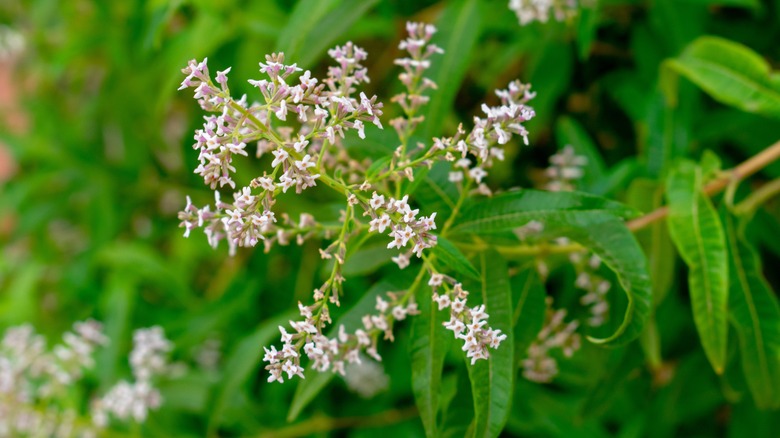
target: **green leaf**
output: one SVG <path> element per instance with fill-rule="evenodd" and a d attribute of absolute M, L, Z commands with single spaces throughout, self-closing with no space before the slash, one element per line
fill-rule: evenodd
<path fill-rule="evenodd" d="M 578 50 L 579 59 L 584 60 L 589 58 L 592 45 L 597 33 L 599 20 L 598 6 L 597 4 L 592 7 L 587 7 L 581 8 L 576 29 L 577 35 L 576 42 Z"/>
<path fill-rule="evenodd" d="M 421 209 L 421 213 L 428 214 L 435 212 L 441 217 L 448 217 L 454 208 L 456 204 L 459 194 L 456 186 L 448 181 L 448 174 L 450 167 L 448 163 L 437 163 L 422 181 L 421 185 L 418 189 L 415 197 Z"/>
<path fill-rule="evenodd" d="M 430 102 L 423 109 L 425 121 L 421 129 L 423 138 L 428 138 L 439 135 L 443 132 L 445 117 L 450 114 L 457 93 L 465 76 L 471 59 L 470 54 L 475 46 L 480 33 L 481 23 L 481 14 L 478 0 L 463 0 L 449 4 L 438 21 L 439 33 L 433 38 L 433 42 L 444 49 L 444 54 L 440 56 L 434 56 L 431 60 L 432 64 L 427 76 L 439 86 L 436 92 L 431 94 Z"/>
<path fill-rule="evenodd" d="M 500 329 L 507 337 L 498 349 L 490 350 L 490 358 L 478 361 L 473 365 L 467 365 L 472 388 L 475 414 L 474 437 L 497 437 L 502 430 L 509 416 L 515 377 L 513 327 L 511 297 L 506 261 L 494 251 L 480 253 L 479 259 L 482 275 L 482 297 L 489 315 L 489 325 L 494 329 Z"/>
<path fill-rule="evenodd" d="M 134 276 L 123 270 L 118 270 L 111 273 L 105 287 L 105 292 L 101 297 L 102 301 L 101 306 L 104 315 L 105 327 L 105 333 L 112 341 L 99 351 L 99 366 L 97 367 L 101 388 L 106 391 L 114 384 L 118 376 L 117 370 L 123 366 L 121 359 L 126 360 L 127 352 L 126 348 L 130 338 L 131 323 L 137 292 Z"/>
<path fill-rule="evenodd" d="M 511 279 L 512 299 L 515 303 L 513 318 L 515 347 L 515 360 L 519 363 L 520 359 L 525 356 L 527 349 L 544 325 L 546 306 L 546 292 L 538 273 L 533 266 L 528 266 Z"/>
<path fill-rule="evenodd" d="M 735 218 L 723 207 L 721 211 L 721 217 L 725 226 L 729 245 L 730 263 L 729 315 L 732 324 L 737 332 L 741 349 L 742 366 L 750 391 L 757 406 L 762 409 L 777 409 L 780 405 L 780 306 L 774 293 L 762 273 L 760 259 L 755 249 L 746 240 L 739 229 Z"/>
<path fill-rule="evenodd" d="M 471 263 L 452 242 L 441 236 L 437 236 L 437 245 L 433 247 L 433 252 L 437 258 L 443 265 L 445 270 L 450 270 L 473 279 L 480 279 L 480 274 Z"/>
<path fill-rule="evenodd" d="M 663 65 L 661 84 L 670 103 L 676 104 L 676 74 L 682 75 L 701 88 L 715 99 L 725 104 L 734 106 L 748 112 L 753 112 L 780 118 L 780 87 L 770 79 L 771 70 L 769 64 L 759 55 L 746 46 L 721 38 L 705 36 L 699 38 L 689 45 L 679 57 L 665 61 Z"/>
<path fill-rule="evenodd" d="M 635 217 L 638 212 L 632 208 L 611 200 L 578 192 L 551 192 L 528 189 L 522 189 L 493 197 L 466 208 L 452 230 L 453 234 L 460 232 L 477 232 L 484 233 L 508 231 L 524 225 L 538 215 L 550 212 L 571 211 L 609 211 L 612 215 L 624 218 Z"/>
<path fill-rule="evenodd" d="M 543 238 L 566 237 L 581 244 L 600 257 L 609 268 L 614 271 L 627 296 L 628 302 L 622 323 L 612 335 L 606 338 L 588 338 L 591 342 L 613 346 L 626 343 L 636 338 L 642 330 L 650 310 L 651 290 L 645 257 L 635 238 L 624 222 L 609 211 L 580 209 L 566 210 L 535 210 L 525 211 L 512 209 L 523 202 L 513 202 L 510 196 L 492 198 L 477 204 L 463 214 L 463 222 L 455 227 L 453 231 L 489 234 L 515 228 L 535 219 L 544 224 Z M 601 198 L 590 197 L 591 201 Z M 582 205 L 574 203 L 575 208 Z M 624 207 L 617 212 L 628 209 Z M 559 203 L 559 207 L 567 204 Z"/>
<path fill-rule="evenodd" d="M 312 65 L 327 49 L 336 44 L 342 44 L 343 35 L 364 15 L 380 1 L 378 0 L 342 0 L 337 7 L 322 17 L 310 31 L 301 33 L 300 29 L 295 29 L 299 33 L 305 35 L 305 41 L 296 54 L 296 58 L 291 60 L 304 68 Z"/>
<path fill-rule="evenodd" d="M 418 410 L 427 436 L 431 437 L 439 435 L 438 430 L 437 419 L 440 403 L 442 373 L 445 355 L 451 340 L 451 335 L 442 325 L 446 318 L 447 312 L 439 311 L 437 306 L 432 302 L 430 287 L 419 287 L 415 294 L 415 299 L 419 306 L 420 314 L 414 317 L 411 322 L 411 338 L 410 349 L 412 376 L 412 388 Z"/>
<path fill-rule="evenodd" d="M 283 325 L 291 318 L 295 317 L 295 313 L 287 313 L 264 322 L 252 333 L 242 338 L 227 356 L 224 368 L 222 381 L 217 385 L 210 403 L 208 424 L 209 436 L 212 436 L 217 427 L 221 424 L 222 417 L 232 397 L 236 394 L 240 387 L 249 377 L 251 373 L 262 365 L 263 347 L 271 343 L 279 334 L 278 326 Z"/>
<path fill-rule="evenodd" d="M 671 237 L 683 259 L 689 267 L 688 280 L 694 319 L 705 352 L 715 371 L 720 374 L 724 371 L 726 356 L 727 332 L 728 268 L 725 236 L 722 225 L 709 199 L 702 192 L 702 169 L 689 161 L 682 161 L 672 169 L 666 180 L 666 194 L 669 206 L 668 224 Z"/>
<path fill-rule="evenodd" d="M 312 29 L 331 11 L 337 6 L 340 0 L 301 0 L 296 5 L 290 16 L 288 21 L 278 38 L 275 51 L 285 53 L 287 59 L 294 61 L 303 47 L 309 32 L 302 31 L 305 29 Z"/>
<path fill-rule="evenodd" d="M 582 125 L 575 120 L 566 116 L 559 118 L 556 124 L 556 136 L 558 141 L 559 149 L 569 144 L 573 147 L 577 154 L 583 156 L 587 159 L 587 163 L 583 177 L 581 181 L 584 187 L 591 187 L 604 179 L 605 169 L 605 163 L 595 143 Z"/>

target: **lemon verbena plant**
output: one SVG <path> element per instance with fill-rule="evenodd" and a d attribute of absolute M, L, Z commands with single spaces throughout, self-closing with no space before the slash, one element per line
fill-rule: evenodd
<path fill-rule="evenodd" d="M 198 209 L 190 200 L 179 216 L 187 236 L 194 228 L 202 228 L 213 247 L 224 239 L 232 253 L 239 247 L 284 245 L 314 238 L 330 240 L 330 244 L 320 250 L 321 258 L 334 260 L 331 274 L 314 292 L 312 303 L 299 303 L 301 320 L 290 322 L 291 331 L 280 326 L 283 348 L 268 347 L 264 358 L 271 382 L 303 375 L 302 357 L 307 355 L 314 370 L 344 372 L 344 364 L 359 361 L 361 350 L 378 360 L 377 338 L 393 339 L 394 323 L 419 312 L 413 291 L 424 281 L 431 288 L 439 309 L 450 309 L 450 320 L 444 325 L 458 337 L 472 362 L 489 357 L 489 348 L 498 348 L 507 335 L 489 326 L 486 305 L 470 306 L 467 301 L 469 293 L 457 278 L 441 273 L 430 250 L 437 245 L 437 237 L 451 229 L 457 210 L 448 217 L 420 214 L 410 189 L 416 173 L 439 162 L 451 163 L 447 179 L 459 189 L 458 207 L 468 198 L 489 192 L 483 181 L 493 163 L 504 158 L 503 146 L 517 135 L 528 143 L 524 122 L 534 117 L 534 110 L 526 104 L 533 96 L 529 86 L 516 82 L 497 92 L 502 104 L 494 108 L 483 104 L 484 118 L 477 118 L 469 132 L 460 126 L 453 137 L 435 139 L 429 144 L 411 144 L 411 135 L 423 120 L 418 111 L 429 99 L 426 92 L 437 87 L 425 74 L 434 56 L 444 51 L 430 41 L 436 30 L 431 24 L 407 23 L 408 36 L 399 46 L 407 55 L 394 62 L 403 69 L 399 76 L 405 90 L 391 99 L 400 106 L 404 115 L 388 121 L 398 134 L 399 144 L 390 159 L 373 162 L 360 162 L 341 143 L 348 134 L 366 138 L 365 123 L 382 127 L 383 103 L 359 90 L 361 85 L 370 81 L 367 70 L 361 63 L 368 53 L 349 42 L 328 52 L 336 63 L 321 81 L 292 64 L 286 64 L 284 54 L 269 54 L 259 68 L 266 78 L 248 81 L 259 90 L 260 102 L 232 98 L 227 81 L 228 68 L 211 79 L 206 61 L 188 63 L 182 88 L 194 88 L 199 105 L 210 114 L 195 135 L 200 164 L 195 171 L 215 192 L 215 203 Z M 363 317 L 362 327 L 349 334 L 342 326 L 332 339 L 323 332 L 331 321 L 330 305 L 338 305 L 344 279 L 341 271 L 351 244 L 368 232 L 387 235 L 387 248 L 398 251 L 392 259 L 400 269 L 407 269 L 415 258 L 419 273 L 411 288 L 376 299 L 376 312 Z M 296 221 L 284 215 L 277 218 L 277 202 L 288 190 L 299 194 L 321 183 L 343 196 L 344 205 L 337 225 L 325 224 L 305 213 Z M 255 156 L 267 167 L 245 187 L 238 188 L 232 178 L 234 157 L 250 155 L 249 142 L 257 143 Z M 222 201 L 221 188 L 233 190 L 232 201 Z"/>

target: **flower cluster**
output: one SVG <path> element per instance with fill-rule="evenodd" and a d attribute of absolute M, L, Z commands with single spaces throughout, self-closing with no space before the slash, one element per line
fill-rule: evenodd
<path fill-rule="evenodd" d="M 253 247 L 263 240 L 266 251 L 294 240 L 299 244 L 309 238 L 330 240 L 319 255 L 333 264 L 328 277 L 313 293 L 314 303 L 298 306 L 303 319 L 291 322 L 292 332 L 280 327 L 283 348 L 266 348 L 264 360 L 272 382 L 303 375 L 302 356 L 306 356 L 315 370 L 344 373 L 345 365 L 358 362 L 362 351 L 379 361 L 376 342 L 380 332 L 391 341 L 393 323 L 417 312 L 412 296 L 413 288 L 391 295 L 389 300 L 378 298 L 376 309 L 380 313 L 363 317 L 363 327 L 350 334 L 341 326 L 332 338 L 324 334 L 331 321 L 329 304 L 339 305 L 345 279 L 341 273 L 353 238 L 358 237 L 361 242 L 374 232 L 390 236 L 386 248 L 400 251 L 392 259 L 402 270 L 412 263 L 412 254 L 421 262 L 421 273 L 437 270 L 423 252 L 437 244 L 437 232 L 445 232 L 448 223 L 439 231 L 435 212 L 423 216 L 405 191 L 417 171 L 438 161 L 452 162 L 457 167 L 450 176 L 465 199 L 475 180 L 481 193 L 490 193 L 482 181 L 493 162 L 504 158 L 503 146 L 516 134 L 527 142 L 527 132 L 522 124 L 536 115 L 526 103 L 533 97 L 529 86 L 513 81 L 506 90 L 497 90 L 501 105 L 494 107 L 483 106 L 485 118 L 476 118 L 474 128 L 468 133 L 460 126 L 456 137 L 434 139 L 430 148 L 421 143 L 413 150 L 407 150 L 412 133 L 423 119 L 418 110 L 429 101 L 424 93 L 437 85 L 424 76 L 433 56 L 443 51 L 431 42 L 436 30 L 431 24 L 407 23 L 408 36 L 398 47 L 407 53 L 395 63 L 402 68 L 399 78 L 406 90 L 393 98 L 404 114 L 390 122 L 397 132 L 401 143 L 389 160 L 376 162 L 355 158 L 342 142 L 349 130 L 364 140 L 367 122 L 381 128 L 382 104 L 358 89 L 370 80 L 363 64 L 368 54 L 350 42 L 327 52 L 337 64 L 329 69 L 327 78 L 321 81 L 285 62 L 282 54 L 269 55 L 259 68 L 268 78 L 248 81 L 263 95 L 260 103 L 249 103 L 247 96 L 234 100 L 227 85 L 228 68 L 211 79 L 206 61 L 188 63 L 181 89 L 192 88 L 201 107 L 212 114 L 206 117 L 203 128 L 196 131 L 194 148 L 199 151 L 199 165 L 195 171 L 215 193 L 215 204 L 199 208 L 189 199 L 179 217 L 187 237 L 195 228 L 202 228 L 213 248 L 226 239 L 232 255 L 238 247 Z M 472 361 L 488 357 L 487 346 L 496 348 L 506 336 L 488 328 L 484 306 L 472 308 L 465 305 L 465 292 L 446 287 L 445 297 L 453 293 L 452 317 L 463 325 L 449 327 L 463 340 Z M 274 206 L 280 196 L 294 187 L 297 194 L 319 183 L 335 191 L 346 202 L 335 225 L 322 223 L 306 212 L 296 222 Z M 253 176 L 248 186 L 238 188 L 233 178 L 235 156 L 250 157 L 246 145 L 257 142 L 257 158 L 266 160 L 265 170 Z M 219 189 L 232 189 L 232 202 L 223 201 Z"/>
<path fill-rule="evenodd" d="M 133 337 L 134 346 L 129 359 L 135 382 L 121 381 L 114 386 L 100 399 L 93 402 L 92 407 L 93 422 L 98 426 L 105 427 L 108 423 L 109 417 L 113 416 L 123 421 L 132 420 L 144 423 L 150 410 L 159 408 L 162 402 L 162 398 L 158 390 L 152 385 L 152 379 L 166 372 L 168 368 L 167 355 L 173 345 L 165 338 L 162 328 L 157 326 L 146 329 L 135 330 Z"/>
<path fill-rule="evenodd" d="M 159 407 L 161 400 L 159 393 L 149 383 L 152 376 L 160 372 L 164 367 L 163 353 L 171 348 L 159 328 L 135 331 L 135 344 L 130 360 L 137 383 L 120 382 L 101 399 L 94 401 L 90 419 L 81 420 L 81 414 L 72 408 L 61 408 L 73 404 L 61 402 L 73 397 L 69 387 L 81 380 L 85 371 L 94 368 L 94 355 L 98 347 L 105 345 L 110 341 L 103 333 L 101 324 L 92 320 L 74 323 L 72 331 L 64 333 L 62 342 L 49 350 L 43 337 L 35 332 L 31 325 L 24 325 L 7 329 L 0 344 L 0 436 L 95 436 L 101 428 L 107 427 L 107 414 L 112 413 L 124 421 L 131 417 L 137 421 L 144 421 L 149 408 Z"/>
<path fill-rule="evenodd" d="M 587 0 L 509 0 L 509 9 L 515 12 L 521 25 L 526 25 L 532 22 L 537 21 L 546 23 L 552 15 L 556 21 L 563 21 L 577 14 L 581 3 L 591 3 Z"/>
<path fill-rule="evenodd" d="M 576 320 L 565 324 L 566 309 L 553 310 L 552 305 L 552 297 L 547 297 L 547 306 L 544 325 L 534 341 L 527 349 L 527 357 L 522 362 L 523 376 L 532 381 L 542 383 L 550 382 L 558 372 L 557 362 L 551 355 L 551 350 L 560 349 L 565 357 L 571 357 L 580 347 L 580 337 L 576 330 L 579 324 Z"/>
<path fill-rule="evenodd" d="M 574 191 L 577 187 L 577 181 L 581 179 L 584 175 L 583 167 L 587 165 L 587 158 L 576 154 L 572 145 L 567 145 L 559 152 L 553 155 L 549 158 L 550 166 L 546 170 L 546 174 L 549 179 L 545 187 L 549 191 Z"/>
<path fill-rule="evenodd" d="M 587 293 L 580 298 L 580 303 L 589 307 L 590 316 L 587 321 L 588 325 L 595 327 L 603 325 L 608 315 L 609 307 L 609 303 L 606 296 L 611 287 L 611 283 L 596 273 L 601 264 L 601 260 L 597 255 L 585 253 L 572 253 L 569 257 L 577 272 L 577 277 L 575 283 L 576 287 Z"/>
<path fill-rule="evenodd" d="M 422 256 L 423 250 L 436 245 L 436 236 L 429 232 L 436 229 L 435 217 L 436 213 L 418 218 L 419 209 L 412 209 L 408 202 L 408 195 L 400 199 L 390 198 L 386 200 L 384 196 L 374 192 L 369 202 L 369 208 L 365 211 L 371 218 L 369 231 L 376 231 L 382 234 L 387 230 L 392 240 L 387 245 L 388 249 L 396 248 L 401 250 L 411 243 L 412 248 L 393 259 L 398 265 L 402 269 L 409 265 L 410 254 L 414 253 L 418 258 Z"/>
<path fill-rule="evenodd" d="M 437 303 L 439 310 L 450 309 L 450 320 L 442 324 L 445 328 L 452 331 L 456 337 L 464 342 L 462 349 L 471 360 L 472 366 L 477 360 L 490 358 L 488 347 L 497 349 L 507 336 L 499 330 L 494 330 L 487 326 L 488 315 L 484 304 L 472 308 L 468 306 L 466 302 L 469 292 L 462 288 L 462 284 L 449 277 L 439 273 L 432 273 L 428 284 L 433 290 L 432 300 Z"/>
<path fill-rule="evenodd" d="M 72 332 L 66 332 L 63 336 L 63 343 L 48 351 L 43 337 L 35 333 L 33 326 L 27 325 L 8 328 L 0 344 L 0 436 L 37 434 L 41 431 L 48 431 L 50 436 L 55 434 L 67 436 L 90 432 L 88 429 L 76 428 L 75 422 L 76 412 L 71 410 L 41 409 L 39 407 L 52 405 L 57 398 L 65 395 L 68 387 L 82 377 L 83 371 L 94 366 L 93 354 L 96 348 L 108 342 L 99 323 L 90 320 L 75 323 Z"/>
<path fill-rule="evenodd" d="M 490 192 L 482 181 L 487 175 L 487 169 L 491 168 L 495 161 L 502 161 L 504 157 L 504 149 L 500 146 L 507 145 L 514 135 L 522 136 L 524 144 L 528 145 L 528 132 L 522 124 L 536 116 L 532 107 L 526 105 L 536 94 L 530 91 L 530 86 L 519 81 L 512 81 L 505 90 L 495 90 L 501 105 L 493 107 L 483 104 L 481 109 L 486 117 L 474 117 L 474 126 L 468 134 L 460 125 L 455 137 L 436 138 L 427 154 L 432 157 L 441 156 L 454 165 L 448 180 L 458 184 L 465 180 L 479 184 L 478 192 L 489 194 Z"/>
<path fill-rule="evenodd" d="M 290 380 L 294 375 L 303 378 L 304 368 L 300 365 L 301 349 L 311 362 L 314 369 L 321 372 L 331 370 L 344 376 L 346 364 L 361 363 L 361 353 L 364 352 L 376 360 L 382 361 L 377 349 L 378 336 L 383 333 L 385 339 L 394 340 L 392 329 L 395 321 L 400 321 L 411 315 L 419 313 L 415 301 L 402 302 L 401 294 L 388 293 L 388 301 L 378 295 L 376 306 L 377 314 L 365 315 L 362 319 L 363 328 L 357 329 L 352 333 L 348 333 L 343 325 L 340 325 L 336 336 L 330 339 L 321 332 L 325 321 L 331 322 L 325 303 L 321 302 L 311 307 L 299 303 L 299 310 L 303 320 L 289 322 L 295 333 L 288 333 L 284 327 L 279 327 L 283 344 L 282 350 L 278 350 L 272 345 L 270 349 L 265 348 L 264 362 L 269 364 L 264 368 L 270 372 L 269 382 L 277 381 L 282 383 L 285 377 Z"/>
<path fill-rule="evenodd" d="M 409 22 L 407 26 L 408 37 L 400 42 L 399 49 L 407 51 L 409 56 L 395 60 L 395 64 L 403 67 L 404 71 L 399 75 L 399 79 L 406 88 L 406 92 L 394 96 L 391 100 L 399 105 L 403 110 L 405 117 L 395 118 L 389 122 L 396 130 L 401 141 L 402 145 L 396 153 L 396 157 L 403 157 L 406 151 L 405 146 L 411 134 L 425 118 L 417 114 L 421 106 L 428 103 L 429 97 L 422 93 L 428 89 L 436 89 L 437 85 L 431 79 L 424 77 L 424 73 L 431 65 L 430 57 L 434 54 L 442 54 L 443 50 L 435 44 L 431 44 L 430 41 L 436 31 L 435 27 L 429 24 Z"/>
<path fill-rule="evenodd" d="M 350 43 L 328 51 L 339 65 L 329 68 L 328 77 L 321 83 L 307 71 L 297 76 L 297 85 L 293 76 L 302 70 L 295 65 L 284 64 L 284 54 L 266 55 L 266 63 L 260 63 L 260 70 L 268 78 L 248 81 L 260 90 L 264 102 L 248 104 L 246 95 L 238 100 L 232 98 L 226 81 L 229 69 L 217 73 L 215 84 L 209 75 L 207 60 L 201 62 L 191 61 L 183 71 L 187 75 L 180 88 L 195 88 L 195 96 L 203 109 L 214 114 L 205 117 L 203 128 L 196 131 L 194 149 L 199 150 L 199 165 L 195 170 L 212 189 L 226 186 L 236 189 L 231 173 L 236 171 L 231 162 L 236 155 L 247 156 L 247 143 L 254 141 L 258 144 L 257 157 L 271 155 L 270 169 L 252 180 L 250 185 L 234 192 L 232 203 L 222 202 L 217 191 L 213 211 L 210 206 L 196 208 L 188 198 L 187 206 L 179 215 L 187 237 L 192 229 L 202 227 L 213 247 L 226 238 L 230 247 L 253 247 L 260 241 L 287 232 L 277 224 L 276 216 L 272 209 L 278 195 L 294 188 L 297 194 L 317 184 L 324 163 L 334 169 L 348 169 L 353 162 L 345 159 L 341 151 L 330 151 L 331 147 L 339 144 L 347 131 L 354 130 L 361 138 L 365 138 L 365 122 L 381 126 L 382 104 L 362 93 L 355 97 L 355 86 L 370 81 L 365 69 L 360 63 L 367 57 L 366 52 Z M 294 113 L 296 121 L 283 125 Z"/>
<path fill-rule="evenodd" d="M 358 394 L 364 399 L 368 399 L 387 389 L 389 382 L 389 378 L 380 363 L 368 358 L 361 358 L 360 362 L 351 363 L 347 365 L 346 373 L 343 378 L 349 389 Z"/>

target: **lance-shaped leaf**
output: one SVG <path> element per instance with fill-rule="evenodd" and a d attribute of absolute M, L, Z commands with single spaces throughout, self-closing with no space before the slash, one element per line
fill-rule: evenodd
<path fill-rule="evenodd" d="M 447 117 L 451 111 L 458 91 L 468 70 L 471 52 L 475 47 L 479 37 L 481 26 L 481 11 L 480 2 L 476 0 L 461 0 L 448 3 L 437 23 L 440 32 L 433 37 L 433 42 L 443 48 L 445 52 L 444 56 L 439 56 L 432 58 L 432 65 L 426 75 L 438 85 L 438 91 L 432 94 L 429 104 L 423 107 L 422 111 L 426 121 L 421 127 L 423 138 L 441 135 Z"/>
<path fill-rule="evenodd" d="M 684 76 L 717 100 L 749 112 L 753 112 L 780 118 L 780 84 L 772 78 L 770 66 L 760 55 L 743 45 L 721 38 L 706 36 L 699 38 L 689 45 L 678 58 L 667 60 L 663 65 L 661 85 L 672 103 L 676 101 L 677 85 L 676 73 Z"/>
<path fill-rule="evenodd" d="M 492 198 L 475 204 L 464 212 L 462 218 L 452 230 L 452 234 L 459 233 L 491 234 L 508 231 L 524 225 L 531 221 L 540 221 L 545 228 L 540 237 L 566 237 L 584 246 L 599 256 L 610 269 L 614 271 L 627 297 L 627 304 L 622 323 L 614 333 L 606 338 L 588 338 L 593 342 L 612 346 L 625 344 L 636 338 L 641 331 L 650 310 L 651 291 L 646 259 L 634 236 L 619 216 L 633 216 L 635 211 L 618 203 L 593 196 L 576 193 L 553 193 L 524 190 Z"/>
<path fill-rule="evenodd" d="M 514 306 L 513 318 L 515 347 L 515 361 L 519 364 L 521 358 L 525 355 L 528 348 L 544 325 L 546 306 L 546 292 L 538 273 L 533 266 L 529 265 L 511 279 L 512 299 Z"/>
<path fill-rule="evenodd" d="M 472 204 L 469 208 L 465 209 L 453 229 L 451 235 L 461 232 L 494 233 L 512 230 L 526 224 L 536 215 L 548 212 L 571 211 L 591 211 L 596 210 L 607 211 L 614 216 L 625 218 L 631 218 L 637 215 L 638 211 L 623 204 L 600 197 L 578 192 L 552 192 L 528 189 L 523 189 L 496 196 L 483 201 Z"/>
<path fill-rule="evenodd" d="M 744 238 L 734 217 L 722 207 L 721 215 L 726 231 L 730 256 L 729 318 L 737 332 L 741 349 L 741 362 L 750 391 L 757 406 L 763 409 L 777 409 L 780 405 L 780 307 L 774 294 L 762 273 L 760 260 L 754 248 Z"/>
<path fill-rule="evenodd" d="M 424 428 L 428 437 L 439 436 L 437 418 L 440 404 L 441 382 L 444 359 L 451 337 L 441 324 L 448 319 L 446 313 L 439 310 L 432 300 L 430 287 L 419 287 L 415 294 L 420 313 L 411 320 L 411 339 L 410 348 L 412 375 L 412 389 Z"/>
<path fill-rule="evenodd" d="M 442 236 L 437 236 L 437 245 L 432 250 L 445 269 L 453 271 L 458 274 L 474 279 L 480 279 L 479 273 L 476 269 L 454 244 Z"/>
<path fill-rule="evenodd" d="M 708 197 L 702 193 L 702 169 L 689 161 L 682 161 L 671 170 L 666 182 L 667 198 L 669 206 L 668 224 L 671 237 L 683 259 L 689 268 L 688 281 L 694 320 L 705 352 L 715 371 L 719 374 L 723 372 L 726 358 L 727 330 L 728 272 L 726 241 L 722 225 Z"/>
<path fill-rule="evenodd" d="M 513 356 L 514 350 L 511 296 L 506 261 L 493 250 L 479 255 L 479 263 L 483 277 L 481 292 L 483 301 L 489 314 L 489 325 L 494 329 L 500 329 L 507 337 L 498 348 L 490 351 L 490 357 L 486 360 L 480 360 L 472 366 L 468 365 L 469 377 L 471 381 L 475 413 L 473 428 L 473 437 L 497 437 L 508 419 L 514 385 L 515 369 Z"/>

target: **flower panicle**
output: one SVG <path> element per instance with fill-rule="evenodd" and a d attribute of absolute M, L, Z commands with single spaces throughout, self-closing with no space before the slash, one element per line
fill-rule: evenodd
<path fill-rule="evenodd" d="M 489 348 L 497 349 L 507 336 L 498 329 L 493 329 L 487 325 L 488 314 L 484 304 L 474 307 L 468 306 L 467 301 L 469 292 L 463 288 L 461 283 L 457 282 L 452 278 L 439 273 L 433 272 L 427 284 L 433 288 L 432 300 L 438 305 L 438 310 L 450 309 L 450 319 L 442 324 L 446 329 L 452 331 L 455 337 L 463 341 L 462 349 L 471 360 L 472 366 L 479 360 L 486 360 L 490 357 Z"/>
<path fill-rule="evenodd" d="M 294 332 L 288 332 L 285 327 L 279 326 L 283 345 L 280 351 L 273 346 L 265 349 L 263 361 L 267 363 L 265 368 L 269 373 L 268 381 L 283 383 L 285 378 L 292 379 L 295 375 L 303 379 L 305 370 L 300 361 L 304 355 L 309 359 L 312 368 L 320 372 L 331 371 L 344 376 L 346 364 L 360 364 L 363 352 L 377 361 L 382 361 L 377 349 L 378 336 L 383 333 L 385 339 L 394 340 L 392 329 L 395 322 L 403 320 L 408 316 L 419 313 L 416 303 L 412 300 L 405 303 L 401 300 L 401 293 L 387 293 L 387 300 L 377 295 L 375 308 L 377 313 L 364 316 L 361 321 L 363 327 L 349 333 L 343 325 L 339 326 L 336 336 L 330 338 L 323 334 L 321 320 L 330 319 L 327 313 L 322 313 L 323 305 L 305 306 L 299 302 L 299 309 L 302 320 L 289 322 Z"/>

